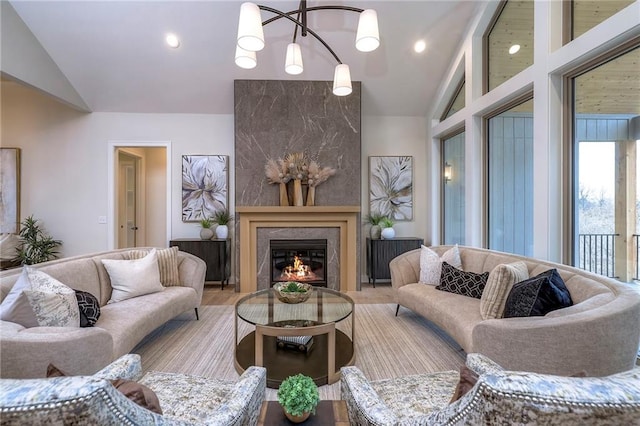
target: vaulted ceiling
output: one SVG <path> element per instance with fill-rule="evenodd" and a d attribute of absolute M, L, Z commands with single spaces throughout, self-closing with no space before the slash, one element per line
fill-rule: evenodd
<path fill-rule="evenodd" d="M 284 73 L 285 50 L 293 35 L 293 24 L 282 19 L 264 27 L 266 46 L 258 55 L 258 66 L 250 71 L 239 68 L 234 64 L 234 57 L 240 0 L 216 1 L 34 1 L 10 0 L 13 8 L 92 111 L 155 113 L 202 113 L 233 114 L 233 79 L 269 79 L 332 80 L 336 61 L 321 44 L 311 37 L 297 38 L 303 50 L 304 72 L 297 77 Z M 354 42 L 358 15 L 342 11 L 317 11 L 309 14 L 309 24 L 332 48 L 343 62 L 350 65 L 352 80 L 363 81 L 362 111 L 367 115 L 425 116 L 430 111 L 439 86 L 470 24 L 487 2 L 481 1 L 441 1 L 365 0 L 327 1 L 322 3 L 377 9 L 382 44 L 375 52 L 363 53 L 355 49 Z M 298 9 L 298 1 L 269 1 L 261 3 L 282 11 Z M 168 32 L 177 33 L 182 43 L 178 49 L 170 49 L 163 40 Z M 413 43 L 423 38 L 428 46 L 422 54 L 413 52 Z M 274 15 L 262 11 L 263 20 Z M 320 4 L 309 0 L 309 7 Z"/>

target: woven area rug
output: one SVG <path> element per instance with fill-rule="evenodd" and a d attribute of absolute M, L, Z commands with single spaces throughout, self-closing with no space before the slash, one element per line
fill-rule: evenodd
<path fill-rule="evenodd" d="M 450 337 L 428 321 L 408 310 L 401 308 L 399 317 L 395 317 L 395 304 L 356 304 L 355 337 L 355 363 L 370 380 L 376 380 L 422 373 L 458 369 L 464 362 L 465 353 Z M 192 312 L 185 313 L 156 330 L 144 339 L 132 352 L 141 354 L 144 372 L 152 370 L 190 374 L 232 380 L 238 377 L 234 364 L 234 306 L 204 306 L 200 308 L 200 320 L 196 321 Z M 339 383 L 319 387 L 321 399 L 340 399 Z M 240 321 L 240 336 L 250 332 L 252 327 Z M 277 399 L 275 390 L 267 388 L 267 400 Z M 339 330 L 348 327 L 351 323 L 339 324 Z"/>

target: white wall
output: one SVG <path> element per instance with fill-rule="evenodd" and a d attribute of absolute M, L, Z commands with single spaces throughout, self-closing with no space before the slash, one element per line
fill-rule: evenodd
<path fill-rule="evenodd" d="M 362 167 L 361 210 L 363 219 L 369 211 L 369 177 L 369 156 L 413 156 L 413 221 L 395 222 L 396 237 L 415 237 L 424 238 L 427 245 L 431 239 L 430 228 L 430 208 L 427 195 L 428 187 L 428 167 L 426 143 L 427 139 L 427 119 L 423 117 L 362 116 Z M 365 257 L 366 238 L 368 234 L 368 226 L 363 226 L 361 246 L 361 269 L 363 276 L 366 272 Z"/>
<path fill-rule="evenodd" d="M 31 214 L 43 220 L 46 228 L 54 238 L 63 240 L 62 255 L 68 256 L 108 249 L 106 224 L 98 224 L 98 216 L 111 216 L 107 209 L 107 146 L 109 141 L 171 141 L 171 238 L 199 236 L 199 229 L 195 223 L 181 223 L 181 155 L 186 154 L 210 154 L 229 155 L 233 165 L 233 115 L 171 114 L 81 113 L 35 91 L 12 82 L 2 82 L 2 114 L 1 143 L 3 147 L 18 147 L 22 149 L 21 200 L 21 218 Z M 233 188 L 233 174 L 231 173 L 231 188 Z"/>
<path fill-rule="evenodd" d="M 109 141 L 171 141 L 171 162 L 171 238 L 199 237 L 199 229 L 196 223 L 183 223 L 181 219 L 181 156 L 187 154 L 214 154 L 230 156 L 230 210 L 234 211 L 233 199 L 234 175 L 234 123 L 232 115 L 92 113 L 81 113 L 35 91 L 12 82 L 2 82 L 2 146 L 22 148 L 22 164 L 21 217 L 33 214 L 44 221 L 46 227 L 54 238 L 63 240 L 62 255 L 68 256 L 108 249 L 107 226 L 98 222 L 98 216 L 108 216 L 107 154 Z M 426 148 L 427 128 L 425 117 L 394 117 L 362 116 L 362 214 L 368 213 L 368 155 L 408 155 L 414 157 L 414 221 L 400 222 L 395 225 L 398 236 L 415 236 L 430 241 L 430 207 L 427 202 L 427 152 Z M 147 244 L 161 246 L 167 243 L 154 240 L 153 228 L 162 227 L 163 217 L 148 215 Z M 165 159 L 147 155 L 147 167 L 160 167 Z M 163 206 L 162 194 L 146 194 L 154 206 Z M 147 179 L 164 179 L 156 175 Z"/>

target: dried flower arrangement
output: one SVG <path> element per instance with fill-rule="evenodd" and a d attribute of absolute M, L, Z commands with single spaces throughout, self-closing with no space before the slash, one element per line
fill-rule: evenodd
<path fill-rule="evenodd" d="M 315 187 L 324 182 L 331 176 L 337 173 L 335 169 L 328 167 L 322 167 L 314 160 L 310 161 L 304 153 L 300 152 L 287 154 L 283 159 L 269 159 L 265 166 L 265 172 L 267 179 L 270 184 L 280 184 L 280 205 L 289 205 L 286 189 L 286 184 L 293 179 L 294 186 L 293 197 L 293 205 L 302 206 L 302 184 L 308 184 L 309 188 L 307 195 L 307 205 L 315 205 Z"/>

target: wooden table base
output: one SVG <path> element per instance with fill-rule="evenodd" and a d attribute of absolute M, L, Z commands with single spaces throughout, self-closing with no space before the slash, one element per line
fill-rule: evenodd
<path fill-rule="evenodd" d="M 341 426 L 349 426 L 349 422 L 346 402 L 342 400 L 336 401 L 323 400 L 325 401 L 320 401 L 316 409 L 316 414 L 311 416 L 303 424 L 306 426 L 328 426 L 332 425 Z M 282 408 L 277 401 L 264 401 L 262 405 L 258 426 L 289 426 L 292 424 L 285 416 Z"/>
<path fill-rule="evenodd" d="M 301 373 L 311 377 L 318 386 L 328 384 L 327 365 L 327 335 L 319 335 L 314 337 L 314 348 L 307 354 L 288 349 L 278 349 L 276 342 L 276 337 L 264 336 L 264 365 L 267 369 L 267 387 L 277 389 L 282 381 L 291 375 Z M 236 349 L 236 367 L 244 371 L 250 366 L 255 365 L 255 332 L 251 332 L 241 340 Z M 336 329 L 335 364 L 337 370 L 353 362 L 354 354 L 353 344 L 347 335 Z"/>

